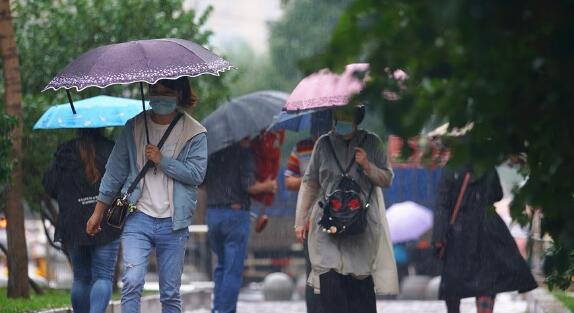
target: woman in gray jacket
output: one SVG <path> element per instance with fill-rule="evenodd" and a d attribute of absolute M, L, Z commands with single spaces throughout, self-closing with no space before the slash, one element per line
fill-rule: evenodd
<path fill-rule="evenodd" d="M 303 241 L 306 235 L 305 228 L 306 220 L 310 220 L 309 238 L 308 242 L 312 272 L 307 283 L 319 291 L 324 312 L 336 313 L 361 312 L 367 313 L 376 312 L 376 302 L 375 293 L 394 294 L 398 291 L 397 273 L 385 216 L 381 188 L 390 186 L 393 175 L 380 139 L 376 135 L 356 128 L 364 116 L 364 106 L 355 107 L 348 106 L 334 110 L 333 114 L 334 124 L 333 131 L 321 137 L 316 143 L 300 189 L 297 206 L 295 232 L 298 239 Z M 324 207 L 329 201 L 327 196 L 340 187 L 342 174 L 356 182 L 365 202 L 369 204 L 365 211 L 366 225 L 361 233 L 353 234 L 344 234 L 339 227 L 325 227 L 325 213 Z M 350 206 L 350 200 L 344 200 L 346 206 Z M 348 173 L 341 173 L 348 166 Z"/>

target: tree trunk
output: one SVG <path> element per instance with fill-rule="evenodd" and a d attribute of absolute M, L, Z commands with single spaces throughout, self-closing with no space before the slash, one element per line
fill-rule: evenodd
<path fill-rule="evenodd" d="M 17 119 L 18 124 L 11 133 L 12 149 L 11 154 L 14 165 L 9 186 L 7 190 L 6 216 L 7 220 L 7 242 L 9 254 L 8 259 L 8 297 L 14 298 L 21 297 L 29 298 L 28 271 L 28 261 L 24 222 L 24 212 L 22 202 L 22 179 L 21 152 L 23 121 L 21 103 L 22 96 L 21 91 L 21 84 L 18 55 L 10 8 L 10 0 L 0 0 L 0 55 L 2 59 L 5 88 L 5 109 L 7 114 Z"/>

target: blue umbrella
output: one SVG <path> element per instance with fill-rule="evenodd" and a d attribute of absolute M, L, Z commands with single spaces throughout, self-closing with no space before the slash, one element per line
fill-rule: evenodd
<path fill-rule="evenodd" d="M 273 123 L 269 126 L 268 130 L 272 131 L 279 130 L 283 129 L 297 132 L 310 129 L 311 121 L 311 111 L 289 112 L 283 111 L 275 117 Z"/>
<path fill-rule="evenodd" d="M 284 129 L 296 132 L 305 131 L 311 131 L 314 127 L 318 133 L 323 133 L 328 131 L 331 127 L 331 116 L 329 110 L 320 109 L 316 110 L 310 110 L 295 112 L 289 112 L 283 111 L 275 117 L 273 122 L 267 129 L 271 131 Z"/>
<path fill-rule="evenodd" d="M 81 100 L 74 102 L 77 114 L 74 114 L 70 109 L 68 104 L 57 105 L 49 108 L 34 125 L 34 129 L 51 129 L 74 128 L 94 128 L 118 126 L 123 126 L 131 118 L 142 112 L 141 104 L 141 100 L 136 100 L 124 98 L 107 96 L 98 96 Z M 147 101 L 145 105 L 149 108 Z"/>

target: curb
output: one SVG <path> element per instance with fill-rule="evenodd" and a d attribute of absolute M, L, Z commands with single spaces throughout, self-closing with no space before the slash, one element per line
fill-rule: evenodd
<path fill-rule="evenodd" d="M 211 306 L 211 289 L 199 289 L 201 290 L 187 291 L 182 291 L 181 294 L 182 302 L 183 306 L 182 311 L 187 307 L 195 309 L 205 309 L 210 310 Z M 161 312 L 161 303 L 159 294 L 155 295 L 147 296 L 141 298 L 141 313 L 154 313 Z M 105 313 L 121 313 L 121 304 L 120 300 L 110 301 Z M 60 308 L 58 309 L 52 309 L 40 311 L 36 313 L 73 313 L 72 308 Z"/>
<path fill-rule="evenodd" d="M 528 304 L 528 313 L 570 313 L 572 312 L 568 309 L 545 288 L 540 287 L 532 291 L 525 294 L 524 297 Z"/>

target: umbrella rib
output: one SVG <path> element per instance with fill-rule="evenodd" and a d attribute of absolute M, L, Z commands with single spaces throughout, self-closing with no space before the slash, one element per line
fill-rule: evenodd
<path fill-rule="evenodd" d="M 151 70 L 149 63 L 150 63 L 148 58 L 147 57 L 146 51 L 143 47 L 143 45 L 141 45 L 140 41 L 135 41 L 134 43 L 142 53 L 143 57 L 145 61 L 146 66 L 148 70 Z"/>
<path fill-rule="evenodd" d="M 200 48 L 205 50 L 206 55 L 202 57 L 180 43 L 170 38 L 156 39 L 157 40 L 164 40 L 182 47 L 191 53 L 192 53 L 206 65 L 206 70 L 193 75 L 187 74 L 183 74 L 171 77 L 168 79 L 176 79 L 182 77 L 188 77 L 192 78 L 207 74 L 214 76 L 220 76 L 220 73 L 236 68 L 224 59 L 202 46 L 192 42 Z M 158 81 L 168 77 L 163 77 L 152 80 L 148 79 L 137 79 L 123 82 L 99 83 L 74 84 L 69 86 L 64 84 L 55 86 L 53 84 L 53 80 L 41 91 L 43 92 L 50 89 L 56 91 L 60 89 L 64 89 L 66 90 L 75 88 L 79 92 L 90 87 L 96 87 L 102 89 L 112 85 L 125 85 L 138 82 L 142 82 L 150 84 L 154 84 Z M 116 43 L 101 47 L 105 50 L 97 56 L 95 62 L 86 73 L 85 76 L 91 76 L 96 65 L 109 53 L 110 47 L 124 43 Z M 147 68 L 150 69 L 149 64 L 149 59 L 141 45 L 140 40 L 132 41 L 132 42 L 138 45 L 139 48 L 143 50 Z M 205 60 L 210 57 L 213 58 L 211 62 L 212 63 L 216 61 L 221 62 L 221 67 L 216 67 Z M 211 56 L 208 54 L 214 54 Z"/>
<path fill-rule="evenodd" d="M 222 60 L 228 63 L 230 65 L 229 66 L 221 70 L 214 70 L 210 64 L 210 63 L 206 61 L 203 57 L 201 57 L 196 53 L 194 52 L 195 55 L 203 61 L 204 61 L 211 71 L 210 73 L 214 74 L 215 76 L 219 76 L 219 72 L 220 73 L 236 67 L 232 65 L 227 61 L 221 58 L 214 54 L 217 58 Z M 191 50 L 180 43 L 169 38 L 165 38 L 167 39 L 161 39 L 163 40 L 171 42 L 180 46 L 188 51 L 192 51 Z M 197 45 L 204 49 L 209 50 L 198 44 Z"/>
<path fill-rule="evenodd" d="M 99 55 L 94 63 L 90 68 L 91 69 L 87 72 L 86 76 L 90 76 L 92 73 L 92 71 L 94 68 L 99 62 L 102 57 L 108 52 L 108 48 L 112 46 L 113 45 L 110 45 L 102 47 L 104 51 Z M 82 89 L 78 90 L 76 86 L 77 91 L 79 91 Z M 72 86 L 70 89 L 73 88 Z"/>

